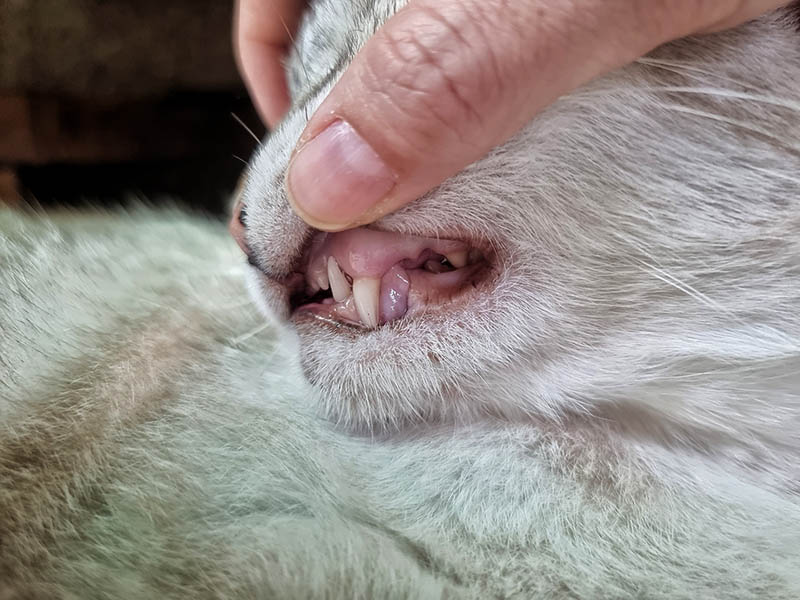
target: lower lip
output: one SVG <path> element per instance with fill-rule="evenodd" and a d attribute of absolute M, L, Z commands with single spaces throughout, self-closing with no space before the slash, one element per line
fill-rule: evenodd
<path fill-rule="evenodd" d="M 425 271 L 409 271 L 412 275 L 412 284 L 409 294 L 408 309 L 404 316 L 384 323 L 379 326 L 414 318 L 416 314 L 438 308 L 449 306 L 453 299 L 467 294 L 476 289 L 476 278 L 486 279 L 487 263 L 480 263 L 448 273 L 434 275 Z M 292 314 L 292 320 L 310 318 L 327 324 L 357 329 L 363 331 L 372 330 L 359 322 L 343 314 L 341 309 L 348 310 L 339 303 L 312 303 L 297 307 Z M 427 286 L 418 284 L 416 290 L 413 283 L 416 278 L 418 282 L 423 278 L 428 280 Z M 431 285 L 430 281 L 435 281 L 437 285 Z M 424 288 L 426 292 L 421 292 L 419 288 Z"/>
<path fill-rule="evenodd" d="M 300 322 L 313 320 L 340 328 L 344 327 L 364 331 L 370 331 L 361 322 L 357 322 L 337 316 L 333 316 L 330 310 L 330 306 L 319 304 L 310 304 L 298 308 L 292 313 L 291 320 L 296 322 Z"/>

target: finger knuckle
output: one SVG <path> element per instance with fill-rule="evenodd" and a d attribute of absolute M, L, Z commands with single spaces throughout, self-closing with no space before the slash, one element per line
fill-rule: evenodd
<path fill-rule="evenodd" d="M 475 17 L 457 9 L 445 11 L 434 7 L 416 7 L 417 13 L 400 27 L 381 31 L 377 52 L 373 53 L 368 65 L 373 83 L 387 95 L 406 124 L 416 125 L 422 139 L 429 135 L 441 135 L 442 129 L 460 139 L 483 127 L 484 113 L 492 104 L 492 96 L 499 93 L 497 62 L 493 59 L 492 48 L 473 21 Z M 435 131 L 430 128 L 432 122 L 439 126 Z"/>

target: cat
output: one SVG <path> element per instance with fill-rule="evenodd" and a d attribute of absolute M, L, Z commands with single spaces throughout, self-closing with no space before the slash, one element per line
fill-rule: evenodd
<path fill-rule="evenodd" d="M 293 108 L 251 159 L 230 225 L 247 258 L 216 224 L 162 210 L 135 209 L 127 214 L 0 214 L 0 391 L 0 598 L 665 598 L 790 599 L 800 597 L 800 318 L 795 312 L 800 296 L 800 50 L 795 7 L 784 9 L 728 32 L 677 41 L 558 100 L 511 140 L 412 204 L 367 228 L 327 236 L 309 229 L 290 209 L 283 184 L 289 156 L 305 121 L 367 38 L 400 6 L 386 0 L 317 0 L 310 5 L 288 65 Z"/>

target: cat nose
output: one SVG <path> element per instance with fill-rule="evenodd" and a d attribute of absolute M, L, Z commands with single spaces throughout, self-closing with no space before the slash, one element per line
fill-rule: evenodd
<path fill-rule="evenodd" d="M 228 227 L 231 234 L 239 246 L 248 258 L 252 258 L 252 252 L 247 243 L 245 235 L 246 229 L 246 210 L 240 197 L 234 205 L 232 216 Z"/>

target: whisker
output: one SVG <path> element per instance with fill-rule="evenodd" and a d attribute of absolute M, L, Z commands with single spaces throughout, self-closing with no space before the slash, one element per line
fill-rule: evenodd
<path fill-rule="evenodd" d="M 781 143 L 785 147 L 795 152 L 800 153 L 800 146 L 795 145 L 788 143 L 787 139 L 778 136 L 773 133 L 761 128 L 754 126 L 748 122 L 735 119 L 712 113 L 675 104 L 660 104 L 661 107 L 676 112 L 699 117 L 735 126 L 758 134 Z"/>
<path fill-rule="evenodd" d="M 230 346 L 238 346 L 243 342 L 266 330 L 272 325 L 268 320 L 252 330 L 234 338 L 230 342 Z"/>
<path fill-rule="evenodd" d="M 233 118 L 235 120 L 247 131 L 256 142 L 257 144 L 260 143 L 260 140 L 255 134 L 235 113 L 231 112 L 230 114 Z"/>
<path fill-rule="evenodd" d="M 581 91 L 576 94 L 582 96 L 593 96 L 604 95 L 610 92 L 619 93 L 631 93 L 643 91 L 648 92 L 660 92 L 684 94 L 706 95 L 723 98 L 754 102 L 800 112 L 800 101 L 796 101 L 779 97 L 753 93 L 741 92 L 724 88 L 681 86 L 650 86 L 641 88 L 605 88 Z"/>
<path fill-rule="evenodd" d="M 726 309 L 692 286 L 666 270 L 658 256 L 651 251 L 648 244 L 636 237 L 630 237 L 617 232 L 615 237 L 623 243 L 633 249 L 635 253 L 643 255 L 644 258 L 639 258 L 634 255 L 628 257 L 628 262 L 635 267 L 647 273 L 685 293 L 705 305 L 713 308 L 730 316 L 734 316 L 732 311 Z M 607 223 L 612 224 L 611 220 L 605 219 Z"/>
<path fill-rule="evenodd" d="M 634 260 L 642 265 L 645 272 L 685 293 L 702 304 L 715 310 L 731 319 L 732 322 L 737 323 L 745 327 L 750 327 L 748 321 L 726 307 L 713 300 L 689 284 L 664 270 L 653 266 L 642 260 Z M 768 324 L 762 325 L 763 332 L 768 332 L 784 343 L 789 344 L 791 348 L 796 349 L 796 343 L 783 332 Z"/>
<path fill-rule="evenodd" d="M 236 122 L 243 127 L 246 132 L 250 134 L 250 136 L 256 141 L 256 145 L 261 143 L 261 141 L 255 133 L 253 133 L 253 130 L 248 127 L 245 122 L 241 120 L 237 114 L 231 111 L 231 115 Z"/>
<path fill-rule="evenodd" d="M 719 97 L 743 100 L 747 100 L 789 109 L 795 111 L 800 112 L 800 102 L 796 102 L 775 97 L 749 93 L 739 92 L 722 88 L 696 87 L 674 86 L 664 86 L 660 87 L 648 88 L 648 90 L 689 94 L 708 95 Z"/>
<path fill-rule="evenodd" d="M 645 258 L 628 257 L 628 262 L 635 267 L 682 292 L 702 304 L 729 318 L 734 323 L 747 327 L 748 322 L 732 310 L 717 302 L 688 283 L 667 270 L 658 259 L 645 245 L 638 243 L 636 239 L 618 233 L 617 238 L 644 256 Z M 768 332 L 780 339 L 785 339 L 785 334 L 771 326 L 765 324 L 763 331 Z"/>
<path fill-rule="evenodd" d="M 643 260 L 633 259 L 633 262 L 638 264 L 643 270 L 656 278 L 681 291 L 702 304 L 716 310 L 729 316 L 734 317 L 733 313 L 698 290 L 665 270 Z"/>
<path fill-rule="evenodd" d="M 310 78 L 302 55 L 295 41 L 294 36 L 288 27 L 285 21 L 281 15 L 278 15 L 282 25 L 286 32 L 292 46 L 296 54 L 301 67 L 303 71 L 305 77 L 306 83 L 310 82 Z M 305 119 L 308 120 L 308 117 Z"/>
<path fill-rule="evenodd" d="M 235 159 L 239 160 L 241 162 L 246 166 L 248 165 L 248 161 L 239 156 L 235 154 L 230 155 Z"/>
<path fill-rule="evenodd" d="M 644 57 L 637 60 L 637 63 L 683 75 L 691 76 L 705 82 L 709 76 L 722 81 L 727 81 L 741 87 L 755 90 L 760 88 L 757 86 L 732 78 L 724 76 L 709 70 L 703 69 L 693 65 L 687 65 L 683 63 L 661 59 L 657 59 L 650 57 Z"/>

